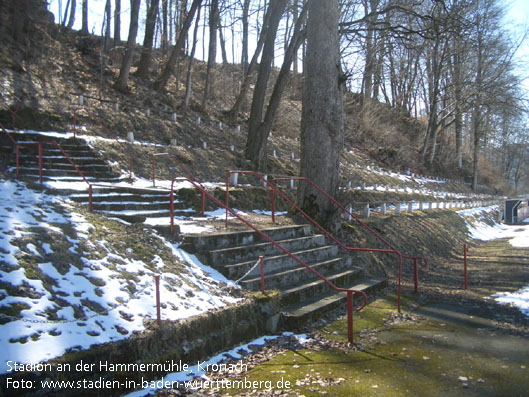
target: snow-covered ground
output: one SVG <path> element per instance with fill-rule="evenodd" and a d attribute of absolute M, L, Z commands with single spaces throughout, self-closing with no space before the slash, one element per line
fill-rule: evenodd
<path fill-rule="evenodd" d="M 521 225 L 508 225 L 497 223 L 497 215 L 500 210 L 499 206 L 492 206 L 490 207 L 464 210 L 457 213 L 466 220 L 469 231 L 471 237 L 478 240 L 487 241 L 502 238 L 508 238 L 511 245 L 515 248 L 525 248 L 529 247 L 529 218 Z M 511 304 L 519 308 L 525 315 L 529 316 L 529 286 L 528 286 L 512 293 L 502 292 L 493 295 L 496 301 L 506 304 Z"/>
<path fill-rule="evenodd" d="M 154 275 L 161 274 L 162 318 L 174 320 L 188 317 L 238 301 L 224 292 L 220 286 L 233 283 L 214 270 L 201 264 L 194 255 L 189 254 L 156 234 L 173 258 L 172 262 L 179 262 L 182 266 L 179 272 L 168 270 L 161 257 L 155 256 L 150 263 L 132 259 L 124 253 L 116 251 L 108 241 L 88 239 L 94 227 L 63 198 L 28 189 L 22 182 L 0 180 L 0 306 L 4 313 L 12 313 L 11 318 L 0 313 L 0 373 L 7 372 L 6 362 L 10 360 L 23 363 L 38 362 L 60 356 L 67 350 L 85 349 L 92 345 L 127 338 L 132 332 L 144 330 L 144 318 L 156 318 Z M 60 247 L 80 258 L 82 266 L 78 267 L 70 264 L 59 266 L 49 260 L 49 255 L 65 253 L 56 251 L 55 241 L 62 240 L 69 248 Z M 74 235 L 63 231 L 70 226 L 75 230 Z M 48 241 L 39 241 L 39 233 L 44 233 Z M 84 315 L 80 316 L 73 308 L 82 308 Z"/>
<path fill-rule="evenodd" d="M 529 223 L 525 222 L 521 225 L 508 225 L 497 222 L 497 214 L 500 210 L 497 205 L 484 208 L 466 209 L 457 213 L 462 216 L 466 220 L 470 235 L 474 239 L 485 241 L 502 238 L 509 238 L 510 244 L 514 247 L 529 247 Z M 495 212 L 496 216 L 491 213 Z"/>

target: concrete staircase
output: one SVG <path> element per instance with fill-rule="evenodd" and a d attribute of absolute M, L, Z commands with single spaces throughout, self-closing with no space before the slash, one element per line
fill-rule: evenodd
<path fill-rule="evenodd" d="M 71 138 L 50 137 L 45 135 L 25 132 L 26 133 L 13 133 L 9 134 L 20 144 L 19 159 L 19 173 L 20 177 L 36 181 L 39 181 L 39 159 L 37 142 L 48 141 L 56 141 L 63 149 L 89 182 L 114 182 L 119 181 L 119 177 L 113 173 L 110 167 L 82 140 Z M 42 148 L 43 172 L 43 181 L 83 182 L 82 178 L 56 145 L 44 144 Z M 0 149 L 8 158 L 10 167 L 15 167 L 15 156 L 12 144 L 4 135 L 0 141 Z"/>
<path fill-rule="evenodd" d="M 106 187 L 94 186 L 92 196 L 93 210 L 98 212 L 103 213 L 107 216 L 121 219 L 128 222 L 137 223 L 144 222 L 148 218 L 155 218 L 161 220 L 165 219 L 169 223 L 170 211 L 170 194 L 169 190 L 163 189 L 157 189 L 126 187 Z M 174 208 L 174 217 L 188 217 L 197 214 L 195 210 L 189 207 L 185 200 L 179 199 L 179 193 L 175 191 Z M 77 193 L 69 195 L 71 200 L 88 205 L 89 198 L 87 193 Z M 165 230 L 169 226 L 161 227 L 158 228 Z M 154 220 L 155 224 L 160 223 Z"/>
<path fill-rule="evenodd" d="M 341 305 L 345 308 L 346 294 L 335 291 L 321 279 L 269 242 L 253 231 L 245 231 L 185 237 L 182 247 L 196 253 L 205 264 L 217 269 L 229 279 L 238 280 L 247 274 L 239 283 L 244 288 L 257 291 L 261 289 L 260 267 L 251 270 L 262 254 L 264 258 L 265 289 L 279 289 L 282 309 L 281 326 L 286 329 L 296 330 L 304 323 L 315 320 L 328 311 Z M 314 233 L 309 225 L 277 227 L 262 230 L 262 232 L 321 274 L 337 287 L 357 289 L 367 293 L 386 286 L 386 280 L 366 277 L 362 269 L 353 265 L 350 257 L 346 252 L 342 252 L 337 245 L 329 244 L 324 235 Z"/>
<path fill-rule="evenodd" d="M 240 231 L 196 236 L 185 236 L 182 247 L 196 253 L 205 264 L 217 269 L 230 279 L 239 281 L 241 286 L 250 290 L 260 290 L 261 284 L 259 266 L 252 270 L 260 255 L 264 257 L 265 288 L 279 290 L 282 309 L 281 326 L 287 329 L 296 329 L 306 322 L 315 320 L 323 314 L 341 305 L 345 307 L 346 294 L 335 291 L 321 279 L 254 231 Z M 112 173 L 111 169 L 83 140 L 51 138 L 38 134 L 12 134 L 17 142 L 36 142 L 40 140 L 56 140 L 82 172 L 90 183 L 98 183 L 93 187 L 92 202 L 94 211 L 135 223 L 145 222 L 147 218 L 165 219 L 155 227 L 167 234 L 169 215 L 169 191 L 163 189 L 130 187 L 111 183 L 124 181 Z M 387 281 L 366 277 L 362 269 L 355 266 L 347 252 L 341 251 L 337 245 L 329 243 L 323 235 L 314 233 L 308 224 L 264 229 L 263 233 L 322 275 L 336 287 L 356 289 L 368 292 L 385 286 Z M 43 150 L 43 181 L 85 182 L 56 146 L 44 145 Z M 20 157 L 20 176 L 38 181 L 39 174 L 37 145 L 21 146 Z M 175 217 L 187 217 L 197 214 L 192 208 L 198 208 L 198 192 L 182 189 L 175 193 Z M 65 190 L 71 200 L 88 205 L 89 199 L 87 185 L 85 190 Z M 0 149 L 14 166 L 13 145 L 6 139 L 0 139 Z M 107 186 L 98 186 L 101 182 Z"/>
<path fill-rule="evenodd" d="M 137 223 L 145 222 L 146 218 L 156 218 L 153 223 L 158 224 L 157 219 L 163 222 L 156 228 L 167 233 L 169 220 L 170 192 L 166 189 L 144 188 L 137 188 L 130 186 L 123 186 L 127 181 L 114 174 L 112 170 L 84 140 L 71 138 L 51 137 L 42 134 L 22 133 L 11 133 L 12 137 L 20 144 L 19 165 L 19 174 L 21 178 L 39 182 L 38 145 L 23 145 L 27 143 L 45 141 L 55 141 L 59 144 L 90 183 L 103 184 L 107 186 L 93 185 L 92 203 L 94 211 L 102 213 L 107 216 L 121 219 L 128 222 Z M 43 182 L 78 182 L 81 188 L 69 188 L 66 183 L 63 188 L 57 189 L 74 201 L 89 206 L 88 186 L 80 175 L 57 147 L 46 143 L 43 147 Z M 197 213 L 186 203 L 193 199 L 198 200 L 198 192 L 180 191 L 175 193 L 174 212 L 175 217 L 187 217 Z M 15 166 L 15 157 L 13 145 L 4 135 L 0 141 L 0 152 L 4 154 L 13 170 Z M 115 185 L 121 182 L 120 186 Z"/>

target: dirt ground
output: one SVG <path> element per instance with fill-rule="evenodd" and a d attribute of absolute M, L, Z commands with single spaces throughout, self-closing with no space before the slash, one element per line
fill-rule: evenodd
<path fill-rule="evenodd" d="M 281 395 L 304 396 L 327 395 L 336 396 L 367 395 L 386 396 L 423 395 L 427 396 L 462 395 L 518 396 L 529 395 L 529 319 L 517 309 L 495 302 L 491 295 L 497 292 L 514 291 L 529 284 L 529 249 L 513 248 L 506 239 L 487 242 L 474 243 L 469 248 L 468 261 L 469 289 L 463 290 L 463 268 L 462 255 L 456 254 L 448 258 L 435 258 L 428 269 L 420 274 L 420 292 L 413 294 L 413 284 L 407 280 L 402 289 L 402 312 L 397 313 L 395 288 L 391 287 L 377 297 L 362 311 L 355 315 L 355 345 L 348 344 L 346 322 L 342 312 L 331 313 L 307 331 L 309 342 L 301 344 L 294 337 L 282 337 L 270 342 L 244 358 L 249 370 L 243 373 L 210 373 L 208 378 L 269 382 L 273 387 L 208 389 L 189 391 L 165 391 L 160 395 Z"/>

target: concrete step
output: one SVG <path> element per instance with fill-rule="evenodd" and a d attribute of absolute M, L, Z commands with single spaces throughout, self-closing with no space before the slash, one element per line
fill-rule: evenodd
<path fill-rule="evenodd" d="M 221 263 L 228 264 L 253 260 L 261 255 L 266 256 L 276 256 L 284 253 L 271 242 L 262 242 L 257 244 L 223 248 L 209 251 L 207 255 L 207 264 Z M 291 252 L 311 248 L 322 246 L 325 244 L 325 237 L 322 235 L 313 235 L 311 236 L 303 236 L 298 238 L 276 241 L 281 246 Z"/>
<path fill-rule="evenodd" d="M 120 193 L 110 189 L 105 193 L 100 193 L 93 187 L 92 202 L 108 203 L 115 202 L 125 202 L 129 201 L 138 203 L 161 202 L 165 202 L 169 205 L 169 194 L 150 194 L 146 195 L 142 194 L 124 193 Z M 87 193 L 82 193 L 78 194 L 73 194 L 68 197 L 73 201 L 78 202 L 88 202 L 89 198 Z M 174 205 L 183 205 L 183 203 L 175 200 Z"/>
<path fill-rule="evenodd" d="M 93 202 L 93 209 L 95 210 L 109 212 L 132 211 L 151 211 L 155 212 L 162 211 L 166 212 L 169 216 L 169 202 L 147 202 L 125 201 L 119 202 Z"/>
<path fill-rule="evenodd" d="M 304 283 L 301 283 L 289 288 L 281 290 L 281 305 L 284 307 L 309 301 L 313 299 L 316 296 L 325 294 L 333 290 L 325 281 L 320 278 L 316 278 L 315 280 Z M 327 280 L 337 287 L 342 288 L 347 285 L 351 285 L 356 280 L 363 276 L 363 269 L 349 265 L 344 271 L 331 274 L 326 276 Z"/>
<path fill-rule="evenodd" d="M 293 330 L 299 330 L 302 325 L 308 322 L 315 321 L 324 314 L 339 307 L 346 309 L 346 292 L 341 292 L 332 291 L 323 295 L 319 295 L 310 301 L 295 304 L 282 308 L 282 315 L 281 323 L 284 329 Z M 387 280 L 383 279 L 366 278 L 355 282 L 346 286 L 346 288 L 364 291 L 366 295 L 387 286 Z M 358 294 L 354 294 L 354 301 L 357 307 L 363 303 L 363 298 Z"/>
<path fill-rule="evenodd" d="M 285 270 L 279 270 L 273 273 L 265 274 L 264 279 L 266 289 L 288 290 L 300 285 L 312 282 L 320 279 L 308 269 L 306 267 L 295 262 L 294 266 Z M 350 258 L 337 256 L 326 259 L 317 261 L 305 261 L 303 262 L 322 275 L 326 278 L 343 272 L 349 266 Z M 243 280 L 239 283 L 245 288 L 251 290 L 260 290 L 261 282 L 259 271 L 259 267 L 255 271 L 250 274 L 251 278 Z"/>
<path fill-rule="evenodd" d="M 88 166 L 86 165 L 95 166 L 103 166 L 107 167 L 107 165 L 104 161 L 97 157 L 91 152 L 86 151 L 80 154 L 82 155 L 65 152 L 69 158 L 78 166 Z M 44 164 L 52 163 L 55 164 L 70 164 L 67 158 L 61 152 L 57 152 L 42 156 L 42 160 Z M 21 152 L 19 156 L 20 162 L 29 163 L 38 163 L 39 159 L 34 153 L 29 153 Z"/>
<path fill-rule="evenodd" d="M 82 177 L 77 174 L 69 176 L 52 176 L 46 175 L 43 171 L 43 182 L 66 182 L 70 183 L 74 182 L 79 183 L 85 183 Z M 119 177 L 96 177 L 88 175 L 85 175 L 86 180 L 91 183 L 114 183 L 122 181 Z M 39 181 L 39 173 L 31 174 L 25 174 L 20 171 L 20 176 L 21 178 L 33 181 Z M 64 193 L 68 191 L 67 189 L 64 189 Z M 15 172 L 14 168 L 12 171 Z"/>
<path fill-rule="evenodd" d="M 51 177 L 78 176 L 80 176 L 78 172 L 74 167 L 70 165 L 69 169 L 61 169 L 49 168 L 43 167 L 42 174 Z M 115 177 L 114 175 L 106 170 L 88 169 L 80 170 L 85 177 L 89 176 L 95 178 L 104 178 Z M 38 167 L 19 166 L 19 172 L 21 175 L 32 176 L 38 176 L 40 171 Z"/>
<path fill-rule="evenodd" d="M 338 246 L 328 245 L 319 247 L 306 249 L 301 251 L 292 252 L 293 255 L 306 264 L 313 264 L 326 261 L 330 259 L 338 257 Z M 302 265 L 286 254 L 263 257 L 265 275 L 274 275 L 279 272 L 284 272 L 293 269 L 301 269 Z M 232 264 L 210 264 L 229 278 L 237 279 L 249 271 L 258 259 Z M 258 268 L 248 276 L 258 275 Z"/>
<path fill-rule="evenodd" d="M 249 245 L 266 241 L 256 232 L 252 230 L 223 233 L 213 233 L 205 235 L 190 235 L 185 237 L 183 243 L 183 247 L 190 252 L 207 252 L 213 250 L 236 246 Z M 260 231 L 275 241 L 310 235 L 312 234 L 310 225 L 292 225 L 294 226 L 266 228 Z"/>

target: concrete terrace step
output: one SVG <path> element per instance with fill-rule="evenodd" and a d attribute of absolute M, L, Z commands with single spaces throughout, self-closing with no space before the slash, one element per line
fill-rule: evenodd
<path fill-rule="evenodd" d="M 112 189 L 108 189 L 108 192 L 104 193 L 99 193 L 94 186 L 93 188 L 92 201 L 100 203 L 118 203 L 123 202 L 146 203 L 166 203 L 169 207 L 169 194 L 154 194 L 150 195 L 126 193 L 122 193 L 116 192 Z M 86 202 L 90 199 L 87 193 L 83 193 L 79 194 L 73 194 L 69 196 L 72 201 L 79 202 Z M 174 200 L 175 209 L 176 208 L 185 204 L 178 200 Z"/>
<path fill-rule="evenodd" d="M 317 278 L 313 281 L 310 281 L 281 291 L 281 305 L 286 307 L 287 306 L 309 301 L 315 296 L 323 294 L 333 290 L 322 278 Z M 363 269 L 356 267 L 350 267 L 350 268 L 341 272 L 330 275 L 326 277 L 327 280 L 337 287 L 341 288 L 347 285 L 351 285 L 356 280 L 363 276 Z"/>
<path fill-rule="evenodd" d="M 292 252 L 293 255 L 306 264 L 313 263 L 322 262 L 338 255 L 338 247 L 333 245 L 327 245 L 319 247 L 306 249 L 305 250 Z M 271 275 L 281 271 L 302 268 L 300 264 L 286 254 L 263 257 L 265 275 Z M 248 271 L 256 262 L 257 259 L 240 263 L 224 265 L 225 264 L 213 264 L 211 265 L 228 277 L 234 277 L 239 278 Z"/>
<path fill-rule="evenodd" d="M 47 175 L 43 171 L 43 181 L 48 182 L 69 182 L 85 183 L 83 179 L 79 174 L 68 176 L 53 176 Z M 121 179 L 117 177 L 96 177 L 88 175 L 84 175 L 87 181 L 93 183 L 113 183 L 121 181 Z M 34 180 L 38 180 L 39 176 L 38 172 L 36 173 L 25 174 L 22 172 L 20 172 L 20 177 L 29 179 Z M 69 189 L 65 189 L 66 192 Z M 87 187 L 88 190 L 88 184 Z"/>
<path fill-rule="evenodd" d="M 341 292 L 332 291 L 323 295 L 319 295 L 315 298 L 308 302 L 298 303 L 282 308 L 282 324 L 285 329 L 296 330 L 300 328 L 304 323 L 316 320 L 329 311 L 337 308 L 342 305 L 345 309 L 346 301 L 346 292 Z M 388 281 L 384 279 L 365 278 L 352 284 L 348 284 L 345 288 L 359 290 L 368 293 L 386 287 Z M 357 306 L 363 303 L 363 298 L 359 295 L 355 293 L 354 298 Z"/>
<path fill-rule="evenodd" d="M 245 245 L 249 245 L 266 241 L 256 232 L 252 230 L 223 233 L 214 233 L 202 235 L 189 235 L 184 238 L 183 245 L 187 250 L 194 252 L 207 252 L 216 249 Z M 267 228 L 260 231 L 275 241 L 310 235 L 312 234 L 310 225 L 294 225 L 292 226 Z"/>
<path fill-rule="evenodd" d="M 43 167 L 43 175 L 54 176 L 62 176 L 79 175 L 78 171 L 72 166 L 70 164 L 68 168 L 60 169 L 55 168 Z M 86 176 L 100 177 L 107 177 L 113 175 L 106 169 L 82 169 L 78 167 L 81 172 Z M 34 167 L 20 166 L 19 168 L 20 172 L 26 175 L 38 175 L 40 171 L 38 167 Z"/>
<path fill-rule="evenodd" d="M 102 160 L 92 157 L 75 157 L 69 156 L 73 163 L 79 168 L 83 168 L 98 167 L 105 168 L 111 170 L 109 166 Z M 71 168 L 72 166 L 66 157 L 62 156 L 47 156 L 42 158 L 43 162 L 43 165 L 47 166 L 52 165 L 56 168 L 60 168 L 67 167 Z M 33 165 L 38 164 L 39 160 L 37 156 L 23 156 L 19 156 L 19 161 L 24 164 Z"/>
<path fill-rule="evenodd" d="M 259 255 L 268 256 L 275 256 L 284 253 L 271 242 L 266 241 L 261 243 L 231 247 L 208 251 L 208 264 L 221 263 L 233 263 L 247 261 L 254 258 Z M 311 247 L 323 246 L 325 243 L 325 237 L 322 235 L 314 235 L 310 236 L 304 236 L 297 238 L 275 241 L 281 246 L 289 251 L 299 250 Z"/>
<path fill-rule="evenodd" d="M 294 266 L 285 270 L 280 270 L 264 275 L 265 289 L 277 289 L 281 291 L 291 289 L 303 284 L 321 279 L 304 266 L 294 261 Z M 335 274 L 343 272 L 343 269 L 348 268 L 349 258 L 343 257 L 333 257 L 325 260 L 315 261 L 302 261 L 308 266 L 322 275 L 327 278 L 331 277 Z M 252 290 L 259 290 L 261 283 L 260 276 L 254 276 L 253 278 L 241 281 L 240 284 L 246 288 Z"/>

